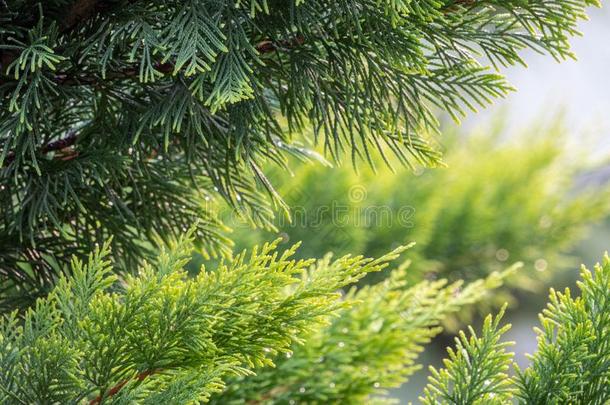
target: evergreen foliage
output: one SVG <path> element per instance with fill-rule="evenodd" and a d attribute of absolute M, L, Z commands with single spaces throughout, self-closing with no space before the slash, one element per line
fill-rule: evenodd
<path fill-rule="evenodd" d="M 490 66 L 524 64 L 519 52 L 527 48 L 549 54 L 557 59 L 572 57 L 568 43 L 587 6 L 599 4 L 594 0 L 444 1 L 296 0 L 159 1 L 115 0 L 6 0 L 0 1 L 0 266 L 4 307 L 18 303 L 20 307 L 49 291 L 74 253 L 82 258 L 112 234 L 116 271 L 133 269 L 154 252 L 153 246 L 169 240 L 198 220 L 197 241 L 207 254 L 226 254 L 228 241 L 221 236 L 222 224 L 202 206 L 205 200 L 219 195 L 257 226 L 270 226 L 271 204 L 284 205 L 261 169 L 265 161 L 284 165 L 286 153 L 306 158 L 315 156 L 293 139 L 296 132 L 318 141 L 335 158 L 348 149 L 356 166 L 361 159 L 372 163 L 373 151 L 390 152 L 405 164 L 438 165 L 440 156 L 430 137 L 438 130 L 434 111 L 443 110 L 455 118 L 506 93 L 511 87 Z"/>
<path fill-rule="evenodd" d="M 508 377 L 507 372 L 512 362 L 512 354 L 505 351 L 509 343 L 499 341 L 501 336 L 510 326 L 499 327 L 500 316 L 486 318 L 480 338 L 472 331 L 469 339 L 462 333 L 457 341 L 456 350 L 449 350 L 449 359 L 445 361 L 445 368 L 439 371 L 432 369 L 432 375 L 423 400 L 425 404 L 509 404 L 515 402 L 527 404 L 606 404 L 610 399 L 610 259 L 606 254 L 602 265 L 596 265 L 594 274 L 583 266 L 579 284 L 580 296 L 574 298 L 568 288 L 562 293 L 551 290 L 547 307 L 540 316 L 541 327 L 536 330 L 538 337 L 538 349 L 531 357 L 531 365 L 523 371 L 517 367 L 516 377 Z"/>
<path fill-rule="evenodd" d="M 386 401 L 386 389 L 398 386 L 417 369 L 417 356 L 440 329 L 445 318 L 488 296 L 512 270 L 481 272 L 486 276 L 468 283 L 451 280 L 413 282 L 404 267 L 393 270 L 385 281 L 360 288 L 356 283 L 368 274 L 381 271 L 406 249 L 402 246 L 375 259 L 347 255 L 339 258 L 299 259 L 295 247 L 278 250 L 278 241 L 232 257 L 224 223 L 210 201 L 221 199 L 252 226 L 272 228 L 275 211 L 288 208 L 265 174 L 270 166 L 286 169 L 288 156 L 324 161 L 323 153 L 337 161 L 348 153 L 354 166 L 388 164 L 392 158 L 409 167 L 441 165 L 436 114 L 442 111 L 457 120 L 466 112 L 488 104 L 511 89 L 496 68 L 523 63 L 519 52 L 529 48 L 560 60 L 573 57 L 568 42 L 588 6 L 598 5 L 597 0 L 434 0 L 412 1 L 331 0 L 48 0 L 0 0 L 0 310 L 0 404 L 53 404 L 369 402 Z M 525 401 L 607 401 L 607 296 L 610 264 L 607 260 L 594 276 L 584 271 L 581 298 L 555 294 L 543 319 L 539 350 L 531 369 L 519 372 L 514 391 L 493 380 L 493 394 L 502 399 L 512 393 Z M 490 356 L 487 346 L 479 346 L 481 365 L 494 380 L 505 374 L 509 355 Z M 205 256 L 225 256 L 213 270 L 185 271 L 194 247 Z M 440 373 L 429 395 L 442 394 L 452 383 L 457 366 Z M 483 338 L 501 350 L 497 320 L 486 324 Z M 577 203 L 559 224 L 590 217 Z M 467 399 L 471 386 L 468 379 L 455 386 Z M 466 351 L 480 340 L 460 341 Z M 419 249 L 414 263 L 427 258 Z M 568 367 L 554 370 L 558 358 Z M 600 201 L 583 204 L 589 210 Z"/>
<path fill-rule="evenodd" d="M 15 312 L 4 317 L 0 326 L 0 403 L 188 403 L 194 401 L 227 402 L 234 396 L 283 401 L 290 397 L 308 402 L 326 399 L 362 400 L 385 387 L 395 386 L 416 369 L 414 362 L 423 345 L 439 332 L 439 321 L 444 316 L 485 297 L 488 291 L 500 284 L 506 273 L 496 273 L 487 280 L 473 283 L 460 290 L 461 282 L 448 285 L 445 281 L 425 282 L 406 288 L 403 269 L 398 269 L 384 283 L 340 296 L 337 290 L 353 283 L 368 273 L 381 270 L 405 248 L 400 248 L 376 260 L 346 256 L 333 261 L 329 256 L 317 262 L 291 259 L 295 248 L 279 254 L 272 243 L 245 253 L 211 271 L 202 270 L 196 278 L 189 278 L 182 268 L 190 257 L 189 240 L 185 238 L 159 257 L 155 264 L 145 264 L 135 276 L 128 276 L 120 284 L 110 268 L 108 243 L 92 254 L 86 264 L 74 259 L 71 277 L 63 277 L 47 298 L 38 300 L 34 308 L 28 310 L 21 324 Z M 363 366 L 371 369 L 363 378 L 353 378 L 353 373 Z M 339 378 L 336 385 L 329 385 L 328 377 Z"/>
<path fill-rule="evenodd" d="M 155 265 L 143 265 L 138 274 L 117 285 L 109 265 L 107 244 L 93 254 L 87 264 L 74 260 L 71 278 L 62 278 L 48 298 L 38 300 L 20 324 L 15 313 L 5 316 L 0 325 L 0 403 L 188 403 L 194 401 L 235 404 L 254 403 L 386 403 L 387 389 L 401 385 L 418 367 L 415 362 L 424 345 L 438 332 L 441 318 L 487 296 L 488 289 L 497 287 L 507 272 L 464 286 L 429 280 L 410 286 L 405 280 L 405 268 L 397 268 L 385 282 L 351 290 L 341 298 L 335 291 L 388 264 L 402 249 L 376 260 L 346 257 L 331 262 L 330 256 L 316 263 L 290 259 L 290 251 L 280 255 L 271 244 L 248 256 L 243 254 L 212 272 L 202 271 L 196 279 L 188 278 L 182 269 L 191 254 L 186 238 L 162 255 Z M 471 329 L 469 338 L 462 332 L 442 370 L 431 369 L 430 383 L 421 399 L 426 404 L 550 403 L 603 404 L 609 400 L 610 328 L 608 305 L 610 301 L 610 257 L 592 273 L 582 267 L 579 297 L 551 290 L 550 303 L 540 317 L 537 352 L 531 356 L 532 366 L 509 377 L 513 357 L 500 337 L 510 326 L 500 327 L 501 315 L 486 318 L 480 337 Z M 263 294 L 259 285 L 268 286 Z"/>
<path fill-rule="evenodd" d="M 249 375 L 253 368 L 272 365 L 271 356 L 288 352 L 292 343 L 302 343 L 305 335 L 314 330 L 351 302 L 339 299 L 337 290 L 356 281 L 368 272 L 378 271 L 404 249 L 398 249 L 376 260 L 346 256 L 334 261 L 313 262 L 291 259 L 292 249 L 281 254 L 274 251 L 276 245 L 268 244 L 248 255 L 244 253 L 210 272 L 202 270 L 196 278 L 189 278 L 183 269 L 191 254 L 189 240 L 185 238 L 159 257 L 155 264 L 146 264 L 139 269 L 137 276 L 129 276 L 119 284 L 108 260 L 109 243 L 90 256 L 88 263 L 73 260 L 71 277 L 61 279 L 48 298 L 38 300 L 34 308 L 28 310 L 22 323 L 18 321 L 16 312 L 4 317 L 0 327 L 0 403 L 135 403 L 187 403 L 207 400 L 212 393 L 222 390 L 224 378 L 231 375 Z"/>
<path fill-rule="evenodd" d="M 500 328 L 499 323 L 503 315 L 503 311 L 494 318 L 490 315 L 485 319 L 480 338 L 476 336 L 474 330 L 470 328 L 470 339 L 462 331 L 456 339 L 456 346 L 455 350 L 448 348 L 449 358 L 444 361 L 446 369 L 437 370 L 431 366 L 430 384 L 425 388 L 425 397 L 421 398 L 423 403 L 427 405 L 448 404 L 497 404 L 510 403 L 513 393 L 508 372 L 513 353 L 507 353 L 506 349 L 512 342 L 500 342 L 501 336 L 510 328 L 509 324 Z"/>
<path fill-rule="evenodd" d="M 294 345 L 291 352 L 274 360 L 275 366 L 257 370 L 255 376 L 240 376 L 229 381 L 225 391 L 212 397 L 212 404 L 233 404 L 256 403 L 264 404 L 309 403 L 366 403 L 386 397 L 388 388 L 397 388 L 422 366 L 416 363 L 418 356 L 435 335 L 441 332 L 440 323 L 445 317 L 490 297 L 489 290 L 498 287 L 513 268 L 466 285 L 461 282 L 448 284 L 447 280 L 427 281 L 411 284 L 406 281 L 405 268 L 397 268 L 384 282 L 358 289 L 352 288 L 344 299 L 354 305 L 340 311 L 330 325 L 313 333 L 305 339 L 304 345 Z"/>

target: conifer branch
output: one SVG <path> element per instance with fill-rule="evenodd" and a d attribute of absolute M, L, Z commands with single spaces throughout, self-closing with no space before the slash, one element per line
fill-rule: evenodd
<path fill-rule="evenodd" d="M 72 86 L 84 85 L 97 86 L 116 80 L 135 79 L 139 77 L 139 66 L 128 66 L 120 70 L 108 72 L 104 76 L 82 73 L 72 72 L 58 73 L 51 79 L 59 85 Z M 170 74 L 174 69 L 174 63 L 163 63 L 159 62 L 154 64 L 154 70 L 164 75 Z"/>
<path fill-rule="evenodd" d="M 208 1 L 1 0 L 0 5 L 0 190 L 0 264 L 7 275 L 2 281 L 0 303 L 17 302 L 13 295 L 23 291 L 28 300 L 47 294 L 58 274 L 69 272 L 68 259 L 73 253 L 81 258 L 111 233 L 117 266 L 132 271 L 154 252 L 153 246 L 166 244 L 199 218 L 197 236 L 205 255 L 229 255 L 230 242 L 224 235 L 225 225 L 216 215 L 216 198 L 226 201 L 249 224 L 272 229 L 276 207 L 286 207 L 262 168 L 269 164 L 285 168 L 288 157 L 315 159 L 316 154 L 301 146 L 295 134 L 302 134 L 338 161 L 347 149 L 356 166 L 362 160 L 373 166 L 377 158 L 388 165 L 391 153 L 404 166 L 443 164 L 435 136 L 440 126 L 435 111 L 445 111 L 456 120 L 512 90 L 503 77 L 490 68 L 523 63 L 521 51 L 531 48 L 559 59 L 572 57 L 568 39 L 577 34 L 577 24 L 595 0 L 463 1 L 292 0 L 283 2 L 260 0 Z M 42 259 L 32 262 L 28 251 L 40 252 Z"/>
<path fill-rule="evenodd" d="M 448 349 L 449 358 L 444 361 L 444 369 L 438 370 L 432 367 L 428 385 L 421 400 L 428 405 L 479 404 L 508 404 L 516 402 L 526 404 L 607 404 L 610 399 L 610 260 L 606 254 L 601 264 L 596 264 L 594 274 L 583 266 L 580 273 L 581 279 L 577 284 L 580 297 L 567 288 L 562 294 L 551 289 L 547 308 L 539 315 L 540 327 L 536 328 L 538 348 L 536 352 L 530 356 L 531 364 L 524 370 L 519 369 L 512 360 L 514 354 L 505 351 L 512 343 L 501 341 L 502 336 L 511 325 L 501 327 L 499 322 L 503 311 L 494 318 L 490 315 L 486 318 L 480 337 L 470 328 L 470 338 L 463 333 L 456 340 L 456 349 Z M 516 377 L 510 377 L 509 372 L 512 365 L 516 368 Z"/>
<path fill-rule="evenodd" d="M 120 289 L 114 288 L 116 280 L 108 261 L 109 243 L 97 249 L 86 264 L 74 259 L 71 277 L 62 278 L 48 298 L 40 300 L 35 309 L 24 315 L 26 327 L 13 333 L 8 331 L 14 326 L 15 313 L 0 319 L 0 366 L 3 371 L 0 380 L 10 394 L 38 402 L 63 403 L 101 391 L 89 404 L 99 404 L 109 397 L 131 398 L 137 402 L 149 399 L 153 403 L 167 403 L 157 398 L 164 395 L 176 401 L 175 383 L 182 393 L 201 400 L 224 388 L 223 380 L 230 376 L 247 375 L 253 367 L 272 365 L 271 356 L 275 353 L 287 353 L 289 347 L 348 304 L 340 300 L 339 289 L 356 282 L 368 273 L 382 270 L 405 249 L 400 248 L 376 260 L 347 256 L 332 262 L 328 260 L 311 267 L 313 261 L 292 260 L 296 246 L 282 253 L 275 252 L 277 244 L 267 244 L 248 255 L 244 252 L 211 272 L 203 271 L 195 278 L 189 278 L 183 268 L 191 257 L 190 239 L 185 238 L 175 243 L 171 250 L 160 254 L 155 263 L 142 266 L 137 276 L 125 278 Z M 145 362 L 154 366 L 130 379 L 123 377 Z M 34 380 L 49 378 L 60 384 L 18 384 L 25 378 Z M 184 378 L 192 382 L 183 387 Z M 267 286 L 261 295 L 260 285 Z"/>
<path fill-rule="evenodd" d="M 49 79 L 59 85 L 71 86 L 86 85 L 92 85 L 97 86 L 107 81 L 139 78 L 140 72 L 140 68 L 136 65 L 132 65 L 117 71 L 111 71 L 102 76 L 89 73 L 75 72 L 57 72 Z M 285 39 L 277 41 L 267 40 L 259 42 L 255 47 L 256 51 L 264 55 L 276 51 L 280 51 L 290 49 L 302 45 L 305 41 L 303 36 L 298 35 L 291 39 Z M 6 77 L 2 78 L 3 67 L 12 64 L 19 56 L 15 53 L 2 53 L 0 50 L 0 85 L 17 80 Z M 175 67 L 174 63 L 168 62 L 156 62 L 153 67 L 154 70 L 164 75 L 169 75 L 174 71 Z M 96 3 L 92 0 L 87 0 L 86 3 Z"/>

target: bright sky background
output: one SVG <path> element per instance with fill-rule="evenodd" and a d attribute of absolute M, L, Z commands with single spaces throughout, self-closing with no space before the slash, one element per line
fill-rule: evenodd
<path fill-rule="evenodd" d="M 507 114 L 509 131 L 527 127 L 533 123 L 548 123 L 561 117 L 570 134 L 569 138 L 571 143 L 577 142 L 591 158 L 610 158 L 610 6 L 603 9 L 591 9 L 589 21 L 581 23 L 580 29 L 584 36 L 572 39 L 573 49 L 579 60 L 557 63 L 552 58 L 531 53 L 524 55 L 529 68 L 517 67 L 507 69 L 504 73 L 517 90 L 504 99 L 478 114 L 470 114 L 462 124 L 467 128 L 472 128 L 489 121 L 498 111 Z"/>

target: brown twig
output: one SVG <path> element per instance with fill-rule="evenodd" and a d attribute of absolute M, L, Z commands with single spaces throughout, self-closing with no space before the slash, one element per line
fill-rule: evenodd
<path fill-rule="evenodd" d="M 64 72 L 56 74 L 53 80 L 58 84 L 67 86 L 90 85 L 95 85 L 104 80 L 118 80 L 137 77 L 139 76 L 139 66 L 132 65 L 118 71 L 116 71 L 107 73 L 103 79 L 100 76 L 96 75 L 72 74 L 68 72 Z M 165 74 L 169 74 L 173 72 L 174 68 L 174 63 L 156 63 L 154 67 L 156 71 Z"/>
<path fill-rule="evenodd" d="M 305 44 L 305 39 L 302 35 L 298 35 L 293 38 L 280 40 L 276 42 L 269 40 L 262 41 L 257 44 L 254 48 L 261 54 L 266 54 L 277 50 L 294 48 L 301 45 Z"/>
<path fill-rule="evenodd" d="M 77 136 L 76 131 L 70 131 L 66 137 L 61 139 L 50 142 L 40 148 L 40 153 L 44 154 L 55 151 L 62 151 L 73 146 L 77 140 Z M 6 157 L 4 161 L 4 165 L 5 167 L 15 160 L 15 152 L 9 152 Z M 62 160 L 69 160 L 77 156 L 77 154 L 73 153 L 69 153 L 62 156 Z"/>
<path fill-rule="evenodd" d="M 138 381 L 142 381 L 151 375 L 158 373 L 161 370 L 149 370 L 140 373 L 135 377 L 131 379 L 126 379 L 117 384 L 111 388 L 105 393 L 101 394 L 89 402 L 89 405 L 95 405 L 101 403 L 102 399 L 114 396 L 115 395 L 120 392 L 122 388 L 132 380 Z"/>

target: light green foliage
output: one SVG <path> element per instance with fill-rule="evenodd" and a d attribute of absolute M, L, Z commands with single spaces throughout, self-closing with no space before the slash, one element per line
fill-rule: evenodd
<path fill-rule="evenodd" d="M 568 42 L 588 6 L 599 5 L 596 0 L 465 1 L 461 0 L 390 1 L 366 0 L 121 0 L 4 0 L 0 2 L 0 262 L 3 277 L 1 306 L 28 302 L 48 292 L 75 253 L 83 259 L 94 246 L 113 235 L 113 261 L 121 270 L 134 269 L 155 250 L 151 247 L 167 241 L 200 217 L 197 240 L 208 255 L 226 255 L 231 242 L 221 236 L 222 224 L 203 206 L 210 198 L 222 198 L 251 223 L 264 227 L 272 226 L 273 206 L 286 207 L 261 168 L 270 162 L 282 168 L 288 154 L 310 159 L 312 154 L 294 139 L 300 134 L 336 159 L 348 152 L 355 166 L 392 155 L 406 165 L 438 166 L 441 156 L 432 135 L 439 131 L 435 111 L 445 111 L 456 119 L 512 89 L 494 67 L 524 63 L 519 53 L 528 48 L 562 59 L 572 57 Z"/>
<path fill-rule="evenodd" d="M 302 344 L 305 336 L 312 333 L 328 322 L 328 317 L 347 307 L 352 302 L 339 299 L 338 289 L 355 282 L 367 273 L 382 269 L 404 249 L 399 249 L 376 260 L 347 256 L 334 261 L 314 262 L 290 259 L 295 249 L 277 253 L 274 244 L 267 244 L 248 255 L 244 253 L 213 271 L 202 270 L 196 278 L 189 278 L 182 268 L 191 257 L 190 238 L 185 238 L 160 256 L 155 263 L 145 264 L 138 272 L 119 283 L 111 271 L 108 243 L 91 255 L 87 264 L 74 259 L 71 277 L 61 279 L 47 299 L 39 299 L 20 321 L 14 313 L 3 318 L 0 327 L 0 403 L 82 403 L 89 400 L 93 403 L 186 403 L 206 400 L 212 393 L 223 390 L 226 377 L 252 374 L 252 369 L 273 365 L 272 357 L 290 352 L 292 344 Z"/>
<path fill-rule="evenodd" d="M 540 316 L 541 327 L 537 330 L 538 336 L 538 351 L 531 357 L 532 365 L 524 371 L 519 373 L 518 384 L 520 388 L 519 397 L 523 402 L 538 404 L 544 403 L 603 404 L 610 402 L 610 258 L 606 256 L 602 265 L 597 265 L 593 274 L 583 266 L 578 287 L 581 293 L 579 297 L 572 297 L 569 288 L 562 293 L 551 290 L 548 306 Z"/>
<path fill-rule="evenodd" d="M 509 262 L 523 261 L 526 267 L 507 283 L 510 287 L 538 291 L 559 271 L 574 265 L 567 255 L 584 236 L 589 226 L 610 214 L 610 191 L 606 188 L 589 189 L 576 186 L 575 177 L 586 168 L 567 151 L 561 146 L 562 132 L 557 129 L 548 130 L 544 137 L 532 141 L 530 131 L 509 142 L 500 142 L 497 127 L 495 135 L 473 135 L 466 139 L 454 136 L 446 156 L 447 168 L 422 171 L 416 175 L 401 171 L 396 173 L 363 171 L 358 175 L 348 168 L 329 168 L 318 165 L 303 165 L 296 168 L 292 177 L 276 170 L 272 176 L 291 208 L 292 224 L 281 218 L 277 221 L 278 232 L 254 231 L 238 221 L 223 220 L 236 229 L 232 237 L 240 247 L 281 236 L 288 242 L 303 240 L 302 255 L 306 257 L 318 257 L 330 251 L 340 254 L 355 252 L 374 257 L 388 247 L 416 241 L 410 256 L 413 260 L 409 276 L 414 280 L 433 275 L 443 278 L 474 280 L 501 269 Z M 501 294 L 495 301 L 500 305 L 511 297 Z"/>
<path fill-rule="evenodd" d="M 573 297 L 567 288 L 563 294 L 551 290 L 548 306 L 540 316 L 541 327 L 536 330 L 538 335 L 538 349 L 531 357 L 531 365 L 524 370 L 517 369 L 516 377 L 508 377 L 506 373 L 512 363 L 511 354 L 505 351 L 507 344 L 499 340 L 508 327 L 499 327 L 500 315 L 494 319 L 487 317 L 480 338 L 472 332 L 469 340 L 462 333 L 455 350 L 449 350 L 449 359 L 445 361 L 445 369 L 433 371 L 423 401 L 428 404 L 485 404 L 489 403 L 510 404 L 516 402 L 526 404 L 607 404 L 610 399 L 610 260 L 606 255 L 602 265 L 597 265 L 593 274 L 583 266 L 579 285 L 580 297 Z"/>
<path fill-rule="evenodd" d="M 276 366 L 254 371 L 257 375 L 232 378 L 223 394 L 212 396 L 212 404 L 233 404 L 256 403 L 266 404 L 311 403 L 333 403 L 352 404 L 369 403 L 373 398 L 386 396 L 387 389 L 400 386 L 414 372 L 420 368 L 416 361 L 424 346 L 441 331 L 440 322 L 446 316 L 462 309 L 468 305 L 488 298 L 490 289 L 497 288 L 511 270 L 491 275 L 488 279 L 474 282 L 465 286 L 460 282 L 448 284 L 446 280 L 420 282 L 414 285 L 407 283 L 404 268 L 395 270 L 384 282 L 359 289 L 351 289 L 344 299 L 355 304 L 337 314 L 330 325 L 315 332 L 306 338 L 304 345 L 294 345 L 292 352 L 275 360 Z"/>
<path fill-rule="evenodd" d="M 444 361 L 446 368 L 439 371 L 431 367 L 430 385 L 425 389 L 425 397 L 421 399 L 425 405 L 448 404 L 500 404 L 510 402 L 512 395 L 511 382 L 507 373 L 513 353 L 506 353 L 505 349 L 510 343 L 500 341 L 501 336 L 509 329 L 510 325 L 499 328 L 499 323 L 503 315 L 503 311 L 493 319 L 491 315 L 486 318 L 481 333 L 481 337 L 477 337 L 474 330 L 470 327 L 470 339 L 462 331 L 456 339 L 456 350 L 448 349 L 449 358 Z"/>

